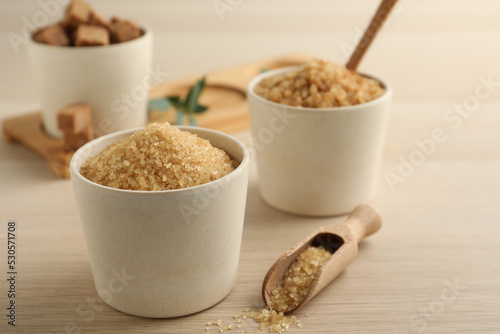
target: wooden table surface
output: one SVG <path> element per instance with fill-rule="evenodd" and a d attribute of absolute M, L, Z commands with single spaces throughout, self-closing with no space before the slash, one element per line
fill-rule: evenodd
<path fill-rule="evenodd" d="M 383 212 L 384 224 L 380 232 L 362 243 L 357 260 L 338 278 L 296 315 L 303 320 L 304 328 L 292 328 L 289 333 L 500 333 L 500 112 L 500 5 L 498 1 L 402 0 L 391 20 L 383 30 L 359 69 L 380 76 L 393 84 L 395 94 L 378 187 L 373 202 Z M 174 319 L 154 320 L 129 316 L 116 311 L 97 300 L 85 244 L 69 181 L 55 179 L 41 158 L 22 146 L 0 142 L 0 333 L 205 333 L 206 322 L 220 319 L 229 323 L 234 313 L 261 306 L 260 287 L 266 271 L 279 255 L 318 226 L 340 222 L 346 217 L 314 219 L 284 214 L 269 207 L 259 199 L 257 170 L 252 166 L 238 279 L 232 293 L 218 305 L 198 314 Z M 367 23 L 377 4 L 373 1 L 235 1 L 94 1 L 95 7 L 108 15 L 115 14 L 148 23 L 155 32 L 155 65 L 169 74 L 166 80 L 290 52 L 310 53 L 339 62 L 345 62 L 349 48 Z M 43 19 L 41 2 L 57 6 L 58 1 L 23 1 L 0 1 L 0 119 L 34 110 L 39 106 L 27 61 L 25 44 L 13 44 L 8 40 L 36 17 Z M 7 325 L 7 222 L 16 221 L 17 261 L 16 327 Z M 245 332 L 255 333 L 258 324 L 249 321 L 244 323 Z M 249 143 L 250 133 L 245 131 L 234 135 Z M 227 4 L 232 9 L 221 13 L 220 3 Z"/>

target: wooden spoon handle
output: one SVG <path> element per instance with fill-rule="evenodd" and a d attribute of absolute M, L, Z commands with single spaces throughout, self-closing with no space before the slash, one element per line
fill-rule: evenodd
<path fill-rule="evenodd" d="M 367 50 L 386 19 L 395 5 L 398 0 L 383 0 L 372 19 L 369 25 L 357 46 L 346 65 L 346 68 L 355 71 L 364 55 Z"/>
<path fill-rule="evenodd" d="M 347 220 L 344 224 L 349 228 L 354 237 L 358 242 L 378 231 L 381 227 L 382 223 L 382 219 L 380 214 L 378 210 L 374 207 L 370 205 L 366 204 L 358 205 L 354 210 L 349 216 Z"/>

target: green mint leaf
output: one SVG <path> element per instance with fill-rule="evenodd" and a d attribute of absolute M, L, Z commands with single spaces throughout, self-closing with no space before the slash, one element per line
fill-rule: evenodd
<path fill-rule="evenodd" d="M 186 108 L 184 104 L 179 96 L 171 96 L 166 98 L 170 99 L 169 100 L 172 106 L 176 108 L 179 111 L 185 112 Z"/>
<path fill-rule="evenodd" d="M 197 105 L 194 111 L 194 113 L 201 113 L 207 110 L 208 108 L 208 107 L 200 105 Z"/>
<path fill-rule="evenodd" d="M 167 110 L 173 106 L 176 110 L 176 118 L 175 125 L 183 125 L 184 121 L 184 116 L 187 115 L 188 117 L 189 124 L 193 126 L 198 126 L 195 116 L 195 114 L 205 112 L 209 107 L 198 104 L 198 100 L 205 86 L 205 77 L 203 77 L 191 87 L 185 100 L 183 101 L 180 96 L 170 96 L 160 99 L 150 100 L 150 109 Z"/>
<path fill-rule="evenodd" d="M 148 106 L 149 110 L 160 110 L 165 111 L 169 109 L 170 109 L 171 105 L 170 100 L 167 98 L 161 98 L 157 99 L 153 99 L 149 101 Z"/>
<path fill-rule="evenodd" d="M 192 126 L 198 126 L 197 122 L 193 114 L 189 114 L 189 125 Z"/>
<path fill-rule="evenodd" d="M 166 99 L 168 99 L 171 104 L 175 104 L 179 105 L 183 104 L 180 98 L 180 96 L 167 96 Z"/>
<path fill-rule="evenodd" d="M 176 118 L 175 124 L 178 125 L 183 125 L 184 116 L 184 112 L 180 109 L 177 109 Z"/>
<path fill-rule="evenodd" d="M 198 105 L 198 100 L 201 93 L 205 85 L 205 77 L 204 77 L 198 81 L 190 90 L 188 94 L 184 103 L 188 110 L 192 112 L 197 112 L 195 111 Z"/>

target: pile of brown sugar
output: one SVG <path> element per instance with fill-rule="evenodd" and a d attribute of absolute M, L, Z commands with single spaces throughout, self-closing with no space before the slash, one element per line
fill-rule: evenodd
<path fill-rule="evenodd" d="M 196 135 L 171 126 L 167 123 L 151 123 L 143 129 L 136 132 L 119 142 L 110 146 L 98 155 L 88 159 L 80 169 L 80 173 L 89 180 L 108 187 L 123 189 L 153 191 L 180 189 L 199 185 L 216 180 L 232 172 L 239 165 L 223 150 L 212 146 L 208 140 L 200 138 Z"/>
<path fill-rule="evenodd" d="M 214 328 L 217 333 L 222 333 L 228 331 L 236 330 L 236 333 L 241 334 L 251 334 L 243 326 L 244 321 L 249 318 L 253 319 L 260 324 L 256 334 L 262 334 L 268 332 L 282 333 L 288 330 L 291 325 L 297 324 L 297 328 L 302 328 L 302 322 L 294 316 L 285 316 L 282 312 L 278 312 L 265 308 L 256 311 L 252 311 L 248 308 L 241 313 L 234 314 L 234 317 L 236 324 L 223 325 L 222 319 L 212 322 L 208 322 L 206 328 L 207 334 L 213 333 L 210 326 L 216 327 Z"/>
<path fill-rule="evenodd" d="M 287 270 L 283 279 L 272 292 L 272 297 L 269 305 L 271 309 L 281 312 L 285 312 L 296 307 L 306 296 L 309 293 L 311 285 L 315 279 L 317 273 L 324 264 L 331 256 L 332 254 L 322 246 L 314 247 L 310 246 L 300 254 Z"/>
<path fill-rule="evenodd" d="M 276 103 L 293 106 L 317 108 L 326 108 L 348 106 L 364 103 L 375 99 L 381 96 L 385 91 L 380 82 L 370 78 L 360 75 L 342 66 L 329 62 L 316 59 L 302 65 L 297 69 L 281 74 L 264 78 L 255 86 L 254 91 L 257 95 Z"/>
<path fill-rule="evenodd" d="M 51 45 L 84 47 L 82 46 L 102 46 L 114 43 L 119 43 L 129 41 L 140 37 L 143 33 L 139 26 L 135 22 L 114 17 L 109 20 L 97 12 L 86 2 L 82 0 L 73 0 L 66 9 L 64 18 L 58 23 L 39 29 L 33 33 L 33 40 L 37 42 Z"/>
<path fill-rule="evenodd" d="M 316 247 L 310 246 L 300 254 L 287 270 L 282 280 L 272 292 L 272 297 L 270 303 L 267 307 L 254 312 L 247 309 L 242 313 L 235 314 L 236 324 L 224 326 L 221 320 L 206 324 L 216 326 L 219 333 L 236 329 L 241 333 L 247 333 L 242 329 L 241 322 L 250 317 L 260 324 L 257 334 L 269 332 L 282 333 L 288 330 L 291 326 L 296 324 L 299 329 L 303 327 L 301 320 L 292 315 L 284 315 L 285 312 L 294 308 L 303 300 L 310 291 L 311 285 L 320 269 L 332 255 L 328 250 L 321 246 Z M 210 326 L 205 329 L 210 332 Z"/>

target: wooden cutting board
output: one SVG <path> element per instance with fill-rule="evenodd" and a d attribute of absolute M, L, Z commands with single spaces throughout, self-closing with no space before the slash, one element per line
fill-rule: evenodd
<path fill-rule="evenodd" d="M 200 98 L 200 104 L 208 106 L 208 111 L 196 115 L 196 119 L 200 127 L 204 127 L 228 133 L 246 129 L 250 127 L 250 122 L 246 97 L 246 87 L 250 80 L 264 71 L 284 67 L 299 65 L 314 57 L 301 54 L 292 54 L 217 70 L 206 74 L 206 86 Z M 68 152 L 64 150 L 62 141 L 49 136 L 43 131 L 41 112 L 35 112 L 2 120 L 3 140 L 21 143 L 39 154 L 44 158 L 55 175 L 61 178 L 69 178 L 69 163 L 74 152 Z M 160 84 L 151 90 L 150 98 L 153 99 L 171 95 L 178 95 L 185 97 L 190 88 L 204 74 L 200 74 Z M 149 122 L 169 122 L 175 125 L 175 109 L 165 111 L 150 111 Z"/>
<path fill-rule="evenodd" d="M 207 74 L 205 87 L 200 99 L 200 104 L 208 106 L 207 112 L 195 115 L 199 126 L 229 133 L 250 128 L 250 122 L 246 97 L 246 89 L 250 80 L 264 71 L 278 68 L 298 65 L 312 59 L 312 56 L 297 54 L 284 56 L 255 62 L 214 71 Z M 182 79 L 163 83 L 151 90 L 151 98 L 158 98 L 163 96 L 178 95 L 185 97 L 193 84 L 200 79 L 202 75 L 196 75 Z M 169 111 L 165 112 L 151 111 L 150 116 L 150 121 L 166 121 L 175 125 L 175 109 Z"/>

